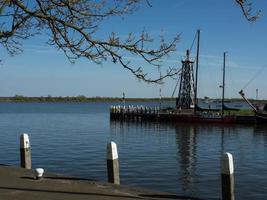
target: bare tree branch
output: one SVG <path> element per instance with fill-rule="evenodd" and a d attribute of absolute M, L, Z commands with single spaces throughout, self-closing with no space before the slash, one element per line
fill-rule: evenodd
<path fill-rule="evenodd" d="M 162 82 L 163 78 L 175 75 L 177 70 L 173 68 L 168 69 L 165 74 L 159 78 L 152 78 L 145 72 L 143 67 L 132 64 L 128 58 L 130 54 L 141 58 L 147 63 L 157 68 L 162 65 L 161 60 L 175 50 L 179 35 L 167 44 L 163 39 L 160 43 L 158 48 L 148 48 L 155 41 L 144 31 L 138 36 L 131 34 L 125 39 L 120 38 L 117 34 L 113 33 L 106 39 L 98 38 L 99 25 L 102 21 L 114 16 L 121 16 L 132 13 L 137 10 L 140 3 L 144 2 L 151 7 L 149 0 L 114 0 L 110 1 L 102 0 L 97 1 L 91 0 L 0 0 L 0 43 L 12 55 L 19 53 L 22 49 L 20 42 L 29 38 L 42 31 L 48 32 L 50 36 L 47 42 L 51 45 L 56 47 L 64 52 L 68 59 L 72 62 L 81 57 L 84 57 L 98 64 L 108 60 L 119 64 L 124 68 L 128 70 L 139 79 L 148 82 L 157 83 Z"/>
<path fill-rule="evenodd" d="M 129 34 L 127 38 L 121 38 L 115 33 L 110 33 L 107 38 L 100 38 L 98 33 L 102 22 L 116 16 L 122 16 L 135 12 L 142 2 L 151 7 L 150 0 L 61 0 L 0 0 L 0 44 L 8 51 L 10 55 L 14 55 L 22 51 L 22 42 L 42 32 L 49 33 L 47 43 L 62 51 L 71 62 L 75 62 L 76 59 L 83 57 L 98 64 L 110 60 L 128 70 L 139 79 L 147 82 L 160 83 L 164 78 L 173 76 L 178 73 L 177 68 L 171 67 L 162 76 L 154 78 L 145 71 L 144 67 L 133 64 L 129 58 L 132 55 L 140 58 L 151 66 L 158 70 L 162 65 L 162 60 L 172 52 L 176 50 L 176 45 L 179 40 L 179 35 L 169 42 L 166 42 L 164 38 L 160 38 L 159 44 L 157 48 L 150 48 L 154 46 L 155 40 L 144 31 L 139 35 Z M 254 15 L 251 14 L 252 8 L 252 4 L 246 0 L 235 0 L 241 8 L 246 19 L 250 21 L 255 21 L 261 12 L 259 11 Z"/>
<path fill-rule="evenodd" d="M 259 10 L 254 14 L 252 14 L 252 2 L 247 0 L 235 0 L 240 7 L 241 7 L 243 14 L 248 21 L 253 22 L 257 20 L 259 18 L 261 11 Z"/>

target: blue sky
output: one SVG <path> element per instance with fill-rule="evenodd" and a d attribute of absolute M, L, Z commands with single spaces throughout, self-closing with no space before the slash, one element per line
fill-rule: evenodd
<path fill-rule="evenodd" d="M 259 99 L 267 99 L 266 81 L 267 71 L 267 2 L 260 0 L 253 1 L 255 10 L 262 9 L 261 18 L 255 23 L 250 23 L 246 21 L 234 0 L 224 0 L 220 1 L 208 0 L 153 0 L 151 8 L 144 4 L 134 14 L 108 20 L 102 23 L 99 37 L 105 38 L 112 31 L 117 32 L 122 38 L 130 32 L 138 34 L 144 29 L 156 38 L 162 34 L 169 39 L 180 33 L 181 39 L 177 46 L 177 51 L 163 62 L 165 67 L 171 66 L 180 67 L 185 50 L 190 47 L 197 29 L 201 29 L 200 63 L 199 70 L 199 97 L 209 96 L 215 98 L 221 98 L 221 90 L 219 86 L 222 81 L 222 74 L 223 52 L 227 50 L 226 75 L 226 97 L 239 97 L 237 92 L 245 86 L 252 79 L 251 83 L 244 89 L 248 97 L 255 98 L 257 88 L 259 90 Z M 101 65 L 97 65 L 87 59 L 80 59 L 74 64 L 70 64 L 66 57 L 54 48 L 45 44 L 46 39 L 45 35 L 40 35 L 24 42 L 23 53 L 14 57 L 8 56 L 4 49 L 0 48 L 2 63 L 0 67 L 0 96 L 7 96 L 21 95 L 30 96 L 74 96 L 78 95 L 95 96 L 121 96 L 124 91 L 127 97 L 159 97 L 159 88 L 162 88 L 162 96 L 170 97 L 177 81 L 170 79 L 165 81 L 164 85 L 147 84 L 139 81 L 129 72 L 118 65 L 106 62 Z M 145 67 L 146 72 L 153 74 L 156 73 L 138 58 L 132 56 L 132 61 Z"/>

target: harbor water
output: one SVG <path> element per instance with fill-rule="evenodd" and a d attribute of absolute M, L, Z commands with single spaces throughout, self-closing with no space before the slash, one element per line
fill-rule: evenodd
<path fill-rule="evenodd" d="M 28 133 L 30 137 L 33 168 L 41 167 L 48 171 L 60 173 L 67 175 L 103 181 L 107 181 L 106 166 L 106 143 L 112 140 L 117 143 L 118 149 L 120 166 L 121 184 L 147 188 L 207 199 L 220 199 L 221 195 L 220 176 L 220 157 L 225 152 L 233 153 L 235 169 L 235 187 L 236 199 L 267 199 L 267 125 L 222 125 L 200 124 L 173 124 L 167 123 L 161 124 L 154 122 L 132 122 L 110 121 L 109 116 L 109 106 L 118 105 L 122 102 L 112 103 L 98 103 L 0 103 L 0 135 L 1 139 L 0 152 L 0 164 L 19 165 L 19 137 L 21 133 Z M 156 106 L 158 102 L 136 102 L 132 105 Z"/>

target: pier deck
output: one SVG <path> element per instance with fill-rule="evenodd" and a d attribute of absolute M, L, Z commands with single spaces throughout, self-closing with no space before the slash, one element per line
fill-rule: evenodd
<path fill-rule="evenodd" d="M 175 110 L 177 111 L 169 110 L 162 110 L 158 107 L 148 107 L 138 106 L 134 107 L 128 106 L 129 107 L 117 106 L 112 106 L 110 109 L 110 119 L 115 120 L 138 121 L 146 121 L 169 122 L 188 122 L 193 123 L 191 122 L 203 123 L 201 122 L 210 123 L 218 123 L 241 124 L 257 124 L 256 117 L 251 115 L 235 115 L 223 116 L 230 119 L 229 120 L 225 119 L 226 120 L 221 120 L 222 118 L 219 112 L 204 112 L 199 115 L 195 115 L 192 110 L 181 110 L 183 111 Z"/>
<path fill-rule="evenodd" d="M 149 199 L 187 199 L 189 200 L 194 198 L 187 198 L 182 196 L 172 195 L 172 194 L 156 192 L 143 189 L 137 189 L 106 183 L 101 183 L 93 181 L 74 178 L 44 172 L 44 178 L 37 180 L 35 178 L 34 171 L 20 168 L 0 165 L 0 199 L 11 200 L 59 200 L 89 200 L 93 199 L 104 200 L 110 200 L 114 199 L 118 200 Z"/>

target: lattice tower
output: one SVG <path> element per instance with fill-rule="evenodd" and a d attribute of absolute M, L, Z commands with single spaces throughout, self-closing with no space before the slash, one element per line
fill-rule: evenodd
<path fill-rule="evenodd" d="M 176 101 L 176 105 L 177 109 L 189 109 L 194 107 L 194 81 L 193 64 L 194 62 L 190 60 L 189 55 L 189 50 L 187 50 L 186 55 L 186 59 L 184 60 L 182 60 L 182 70 L 180 79 L 180 83 L 178 97 Z"/>

